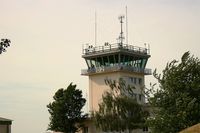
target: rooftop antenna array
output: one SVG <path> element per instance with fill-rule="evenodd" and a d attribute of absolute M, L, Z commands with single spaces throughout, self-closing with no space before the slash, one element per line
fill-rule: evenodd
<path fill-rule="evenodd" d="M 125 40 L 123 33 L 123 23 L 124 15 L 120 15 L 119 18 L 121 25 L 121 30 L 120 35 L 118 39 L 119 39 L 119 42 L 122 46 L 123 42 L 124 38 Z"/>

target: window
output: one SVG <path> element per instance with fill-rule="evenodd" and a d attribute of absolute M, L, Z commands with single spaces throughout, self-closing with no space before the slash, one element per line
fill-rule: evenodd
<path fill-rule="evenodd" d="M 111 55 L 109 56 L 108 56 L 110 64 L 110 66 L 113 66 L 115 62 L 114 61 L 114 57 L 115 56 Z"/>
<path fill-rule="evenodd" d="M 131 83 L 138 84 L 142 85 L 142 78 L 130 77 L 129 76 L 129 80 Z"/>
<path fill-rule="evenodd" d="M 103 64 L 103 59 L 101 57 L 97 57 L 97 63 L 98 67 L 102 66 Z"/>
<path fill-rule="evenodd" d="M 134 78 L 133 77 L 129 77 L 130 82 L 133 83 Z"/>
<path fill-rule="evenodd" d="M 142 78 L 139 78 L 138 81 L 139 81 L 139 85 L 142 85 Z"/>
<path fill-rule="evenodd" d="M 86 62 L 88 66 L 88 68 L 91 68 L 91 63 L 89 59 L 86 59 Z"/>
<path fill-rule="evenodd" d="M 106 56 L 104 56 L 103 59 L 104 66 L 109 66 L 110 64 L 108 60 L 108 57 Z"/>
<path fill-rule="evenodd" d="M 139 100 L 142 101 L 142 96 L 143 95 L 139 94 Z"/>
<path fill-rule="evenodd" d="M 146 132 L 148 131 L 148 127 L 143 127 L 143 131 Z"/>
<path fill-rule="evenodd" d="M 88 127 L 84 127 L 83 129 L 83 133 L 88 133 Z"/>
<path fill-rule="evenodd" d="M 134 78 L 134 84 L 137 84 L 137 78 Z"/>

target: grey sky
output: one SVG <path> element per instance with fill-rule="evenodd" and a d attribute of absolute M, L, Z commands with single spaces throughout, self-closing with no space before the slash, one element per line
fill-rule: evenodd
<path fill-rule="evenodd" d="M 81 57 L 82 51 L 82 44 L 89 43 L 94 43 L 94 12 L 97 11 L 98 29 L 98 45 L 102 45 L 105 42 L 115 42 L 120 30 L 118 16 L 125 13 L 125 6 L 128 5 L 129 35 L 129 43 L 138 46 L 144 47 L 144 43 L 149 43 L 151 48 L 151 57 L 147 65 L 148 68 L 162 70 L 168 61 L 175 59 L 179 59 L 184 52 L 189 51 L 196 56 L 200 58 L 200 4 L 199 0 L 111 0 L 42 0 L 0 0 L 0 38 L 9 38 L 12 42 L 7 52 L 0 55 L 1 76 L 0 79 L 0 116 L 13 119 L 12 133 L 44 133 L 47 127 L 49 114 L 48 114 L 46 106 L 51 100 L 56 90 L 62 87 L 66 87 L 71 82 L 77 84 L 78 88 L 82 89 L 85 93 L 88 86 L 88 81 L 86 77 L 80 75 L 81 69 L 86 68 L 86 64 Z M 146 82 L 147 86 L 151 82 L 155 82 L 152 76 L 148 76 Z"/>

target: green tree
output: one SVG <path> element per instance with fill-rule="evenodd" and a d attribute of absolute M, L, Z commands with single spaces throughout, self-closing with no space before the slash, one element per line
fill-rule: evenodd
<path fill-rule="evenodd" d="M 53 98 L 54 100 L 53 102 L 48 104 L 47 107 L 50 114 L 50 123 L 48 126 L 48 130 L 51 130 L 66 133 L 74 133 L 77 131 L 83 126 L 82 123 L 85 119 L 87 117 L 87 113 L 83 115 L 82 109 L 85 104 L 86 100 L 82 97 L 82 91 L 77 89 L 76 90 L 76 85 L 72 85 L 72 83 L 66 88 L 68 89 L 62 89 L 64 88 L 59 89 L 55 94 Z"/>
<path fill-rule="evenodd" d="M 187 52 L 182 56 L 180 64 L 176 59 L 167 64 L 165 69 L 163 71 L 162 75 L 155 71 L 153 75 L 158 80 L 159 88 L 153 95 L 154 96 L 148 99 L 154 111 L 153 117 L 149 119 L 148 123 L 153 133 L 176 133 L 180 131 L 185 128 L 189 127 L 200 122 L 200 67 L 200 63 L 199 59 L 194 57 L 195 56 L 190 56 L 190 52 Z M 154 89 L 154 87 L 151 88 Z"/>
<path fill-rule="evenodd" d="M 143 126 L 145 120 L 145 116 L 146 118 L 148 113 L 147 113 L 141 105 L 137 103 L 134 91 L 135 87 L 126 84 L 124 80 L 120 78 L 118 83 L 114 80 L 105 80 L 105 83 L 110 86 L 110 90 L 104 93 L 102 97 L 102 103 L 99 104 L 99 111 L 95 111 L 93 115 L 96 127 L 104 131 L 117 131 L 122 132 L 120 131 L 128 130 L 129 132 L 133 129 L 139 128 Z"/>
<path fill-rule="evenodd" d="M 10 42 L 12 42 L 8 39 L 1 39 L 0 46 L 0 54 L 2 54 L 2 52 L 6 52 L 6 48 L 10 46 Z"/>

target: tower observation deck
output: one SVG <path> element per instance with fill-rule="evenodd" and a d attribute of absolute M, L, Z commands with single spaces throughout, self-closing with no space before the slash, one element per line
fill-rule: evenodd
<path fill-rule="evenodd" d="M 149 69 L 145 68 L 149 57 L 150 57 L 150 50 L 146 48 L 139 47 L 131 45 L 118 43 L 114 44 L 105 43 L 105 45 L 96 47 L 90 46 L 85 47 L 87 48 L 83 48 L 83 54 L 82 56 L 85 60 L 88 68 L 87 69 L 83 69 L 81 72 L 82 75 L 90 75 L 104 73 L 120 71 L 135 73 L 140 73 L 146 75 L 150 75 L 151 73 L 151 69 Z"/>

